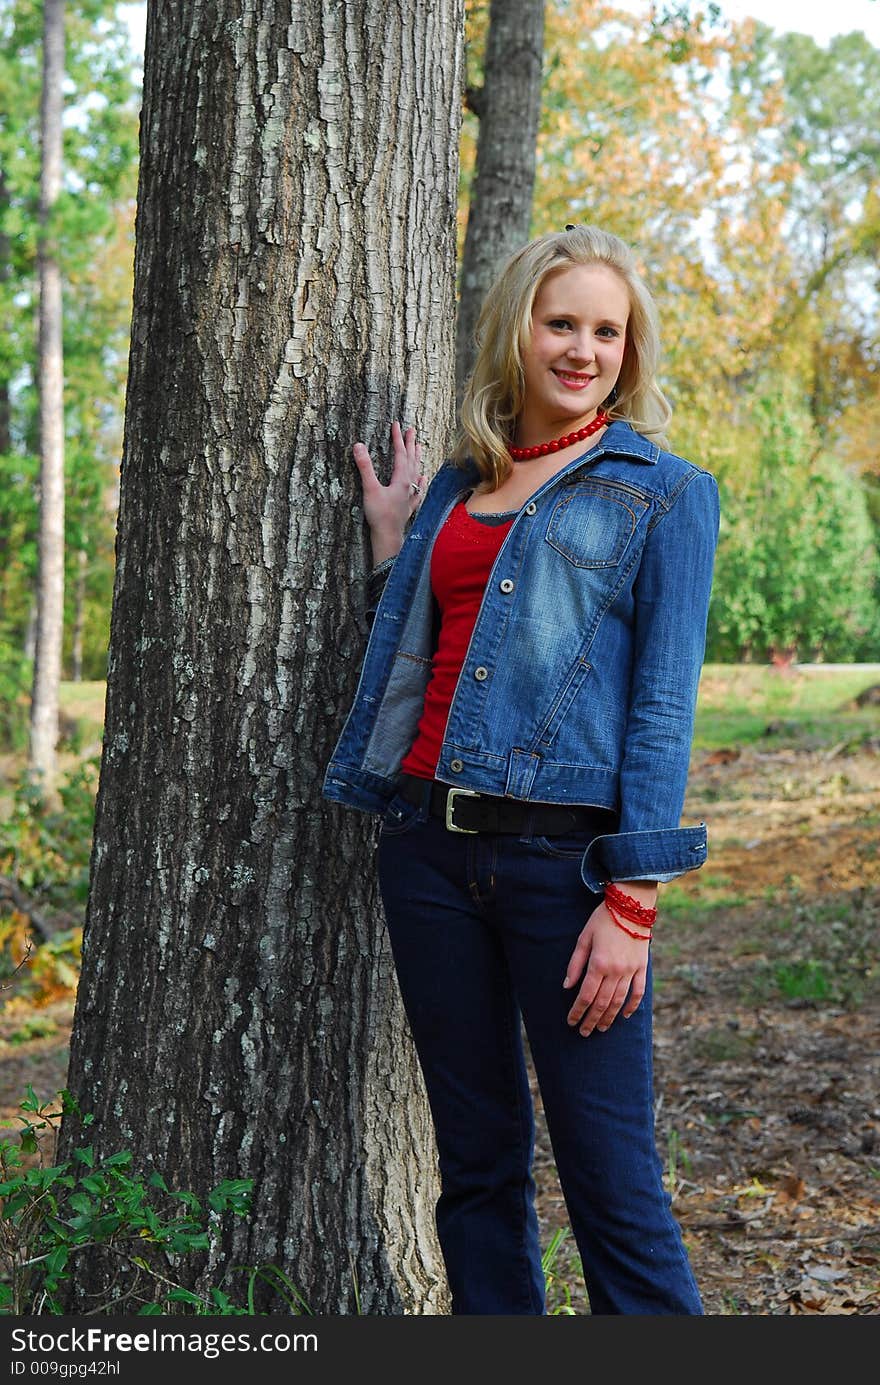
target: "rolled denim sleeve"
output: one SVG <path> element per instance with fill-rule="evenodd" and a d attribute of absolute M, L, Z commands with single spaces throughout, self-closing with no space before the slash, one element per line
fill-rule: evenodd
<path fill-rule="evenodd" d="M 717 480 L 706 471 L 694 471 L 667 510 L 661 514 L 648 532 L 634 589 L 634 645 L 628 716 L 620 778 L 620 816 L 617 832 L 593 839 L 582 862 L 582 877 L 591 890 L 600 890 L 608 880 L 653 879 L 666 882 L 702 865 L 707 857 L 707 825 L 679 826 L 686 791 L 698 688 L 705 651 L 707 620 L 720 518 Z"/>
<path fill-rule="evenodd" d="M 376 612 L 384 589 L 397 555 L 395 555 L 386 559 L 373 568 L 367 579 L 365 617 L 368 627 L 372 627 Z"/>

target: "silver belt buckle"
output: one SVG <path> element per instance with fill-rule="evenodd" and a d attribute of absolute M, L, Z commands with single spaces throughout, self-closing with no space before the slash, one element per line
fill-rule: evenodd
<path fill-rule="evenodd" d="M 468 829 L 455 825 L 452 819 L 454 808 L 454 799 L 456 795 L 477 798 L 481 796 L 478 792 L 465 789 L 452 787 L 448 791 L 445 809 L 445 825 L 447 830 L 456 832 L 476 834 L 479 829 Z"/>

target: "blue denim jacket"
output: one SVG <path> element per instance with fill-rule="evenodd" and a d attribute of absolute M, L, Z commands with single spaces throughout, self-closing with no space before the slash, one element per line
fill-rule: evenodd
<path fill-rule="evenodd" d="M 594 447 L 541 485 L 518 512 L 493 564 L 449 714 L 435 778 L 451 785 L 531 802 L 598 805 L 618 812 L 618 830 L 592 839 L 583 855 L 582 878 L 596 892 L 609 880 L 672 879 L 702 865 L 707 855 L 707 825 L 681 826 L 719 523 L 719 491 L 712 473 L 661 448 L 624 423 L 615 422 Z M 364 811 L 382 813 L 393 796 L 402 759 L 415 739 L 435 647 L 436 613 L 430 580 L 431 545 L 449 513 L 480 481 L 475 463 L 446 463 L 435 474 L 390 570 L 374 613 L 356 694 L 324 777 L 323 797 Z"/>

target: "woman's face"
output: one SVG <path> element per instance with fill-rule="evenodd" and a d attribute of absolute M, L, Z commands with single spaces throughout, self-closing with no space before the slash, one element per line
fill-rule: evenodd
<path fill-rule="evenodd" d="M 612 269 L 598 263 L 555 270 L 545 277 L 535 298 L 531 323 L 531 342 L 522 352 L 525 377 L 525 401 L 518 421 L 516 443 L 530 446 L 589 422 L 618 379 L 623 360 L 630 306 L 627 286 Z"/>

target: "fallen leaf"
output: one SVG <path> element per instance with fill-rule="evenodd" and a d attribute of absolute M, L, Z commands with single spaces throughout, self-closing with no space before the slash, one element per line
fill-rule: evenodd
<path fill-rule="evenodd" d="M 836 1270 L 829 1266 L 805 1266 L 805 1272 L 813 1279 L 830 1283 L 838 1280 L 847 1278 L 849 1271 L 845 1270 Z"/>
<path fill-rule="evenodd" d="M 794 1174 L 789 1174 L 782 1180 L 777 1198 L 777 1202 L 781 1204 L 796 1203 L 804 1196 L 806 1189 L 805 1180 Z"/>

